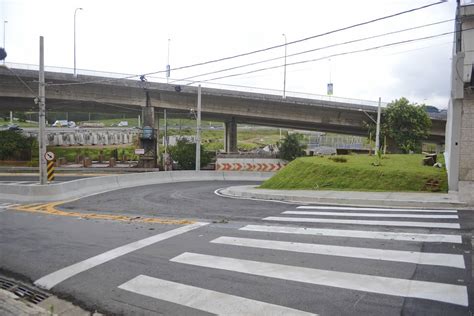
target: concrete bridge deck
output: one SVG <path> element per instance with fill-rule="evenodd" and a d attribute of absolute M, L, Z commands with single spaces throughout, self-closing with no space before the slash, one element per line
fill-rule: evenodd
<path fill-rule="evenodd" d="M 202 119 L 225 121 L 229 123 L 228 132 L 232 133 L 237 123 L 241 123 L 307 130 L 366 136 L 367 132 L 366 123 L 370 121 L 364 111 L 376 117 L 376 102 L 334 98 L 314 99 L 288 96 L 285 100 L 279 95 L 208 88 L 202 88 Z M 81 75 L 76 79 L 70 73 L 46 72 L 46 100 L 47 110 L 53 111 L 101 112 L 138 113 L 145 104 L 145 88 L 150 92 L 152 107 L 172 110 L 189 116 L 190 109 L 196 109 L 197 87 L 180 85 L 178 90 L 175 85 L 153 82 L 142 82 L 138 80 Z M 0 108 L 11 110 L 38 110 L 33 101 L 38 84 L 38 74 L 37 70 L 14 69 L 10 70 L 0 66 Z M 446 119 L 444 114 L 430 114 L 433 124 L 428 141 L 440 144 L 444 144 Z M 32 90 L 27 89 L 19 80 L 18 75 Z"/>

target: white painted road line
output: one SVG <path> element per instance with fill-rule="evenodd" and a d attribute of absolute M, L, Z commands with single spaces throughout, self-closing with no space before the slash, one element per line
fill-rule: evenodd
<path fill-rule="evenodd" d="M 394 212 L 419 212 L 442 213 L 457 213 L 457 210 L 441 210 L 419 209 L 414 209 L 392 208 L 383 208 L 361 207 L 348 207 L 326 206 L 298 206 L 297 209 L 305 209 L 322 210 L 326 210 L 349 211 L 371 211 Z"/>
<path fill-rule="evenodd" d="M 63 281 L 73 276 L 109 261 L 124 255 L 169 238 L 179 235 L 208 224 L 208 223 L 197 222 L 197 223 L 192 224 L 181 227 L 162 233 L 140 240 L 133 242 L 98 255 L 59 270 L 43 277 L 34 282 L 35 285 L 48 290 Z"/>
<path fill-rule="evenodd" d="M 392 226 L 418 227 L 441 228 L 460 229 L 460 225 L 457 223 L 449 223 L 427 222 L 419 222 L 397 221 L 381 221 L 359 220 L 332 219 L 307 218 L 285 217 L 267 217 L 262 220 L 272 221 L 295 222 L 302 222 L 325 223 L 343 224 L 362 225 Z"/>
<path fill-rule="evenodd" d="M 266 249 L 288 251 L 292 252 L 316 254 L 366 259 L 402 262 L 427 265 L 444 266 L 465 269 L 464 258 L 462 255 L 435 253 L 428 253 L 367 248 L 338 246 L 292 242 L 268 240 L 230 237 L 224 236 L 212 240 L 211 243 Z"/>
<path fill-rule="evenodd" d="M 422 242 L 451 243 L 462 244 L 462 236 L 458 235 L 436 234 L 411 233 L 401 232 L 366 231 L 329 229 L 308 228 L 281 226 L 251 225 L 246 225 L 238 230 L 275 233 L 310 235 L 320 236 L 339 237 L 358 238 L 377 239 L 388 240 L 409 241 Z"/>
<path fill-rule="evenodd" d="M 309 211 L 286 211 L 281 214 L 305 215 L 324 216 L 332 216 L 355 217 L 377 217 L 384 218 L 382 217 L 389 218 L 416 218 L 437 219 L 458 219 L 458 215 L 437 215 L 415 214 L 397 214 L 375 213 L 358 213 L 336 212 L 331 212 Z"/>
<path fill-rule="evenodd" d="M 119 286 L 120 289 L 185 306 L 218 315 L 300 315 L 317 315 L 282 306 L 276 305 L 210 290 L 155 278 L 143 275 L 139 275 L 133 279 Z"/>
<path fill-rule="evenodd" d="M 261 276 L 325 286 L 396 296 L 425 299 L 439 301 L 464 306 L 468 306 L 468 296 L 466 286 L 404 279 L 393 278 L 359 274 L 324 270 L 270 263 L 199 254 L 186 252 L 171 259 L 170 261 L 185 264 Z"/>

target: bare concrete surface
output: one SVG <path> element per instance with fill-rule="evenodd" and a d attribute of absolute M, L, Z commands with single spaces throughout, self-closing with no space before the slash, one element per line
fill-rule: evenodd
<path fill-rule="evenodd" d="M 32 303 L 21 301 L 18 296 L 10 292 L 0 289 L 0 314 L 6 316 L 14 316 L 33 315 L 42 316 L 51 315 L 45 309 L 36 305 Z"/>
<path fill-rule="evenodd" d="M 460 209 L 469 207 L 468 203 L 460 202 L 456 193 L 423 193 L 401 192 L 376 192 L 342 191 L 332 191 L 326 190 L 322 191 L 300 190 L 278 190 L 260 189 L 253 185 L 247 185 L 245 186 L 234 186 L 228 187 L 218 192 L 224 196 L 231 197 L 255 199 L 293 202 L 298 203 L 312 203 L 330 205 L 347 205 L 370 206 L 406 207 L 429 208 L 455 208 Z"/>
<path fill-rule="evenodd" d="M 37 305 L 27 301 L 23 300 L 18 296 L 11 292 L 0 289 L 0 315 L 7 316 L 50 316 L 54 315 L 63 316 L 99 316 L 103 314 L 89 312 L 69 302 L 60 299 L 55 296 L 51 296 Z"/>

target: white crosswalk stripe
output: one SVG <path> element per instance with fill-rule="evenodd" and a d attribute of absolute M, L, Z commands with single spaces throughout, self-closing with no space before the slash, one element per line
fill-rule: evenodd
<path fill-rule="evenodd" d="M 360 217 L 364 217 L 397 218 L 416 218 L 439 219 L 458 219 L 458 215 L 437 215 L 415 214 L 397 214 L 375 213 L 357 213 L 349 212 L 351 213 L 343 212 L 331 212 L 309 211 L 286 211 L 281 214 L 300 215 L 304 215 L 325 216 L 329 216 Z"/>
<path fill-rule="evenodd" d="M 335 246 L 329 245 L 301 243 L 269 240 L 265 240 L 245 238 L 240 238 L 223 236 L 212 240 L 211 243 L 267 249 L 279 250 L 304 253 L 328 255 L 357 258 L 390 261 L 413 263 L 418 264 L 443 266 L 459 268 L 465 269 L 464 259 L 462 255 L 457 255 L 437 253 L 427 253 L 419 252 L 364 248 L 358 247 Z"/>
<path fill-rule="evenodd" d="M 459 249 L 453 247 L 452 254 L 447 244 L 462 245 L 462 235 L 453 233 L 421 233 L 409 231 L 413 228 L 438 228 L 460 230 L 459 218 L 456 210 L 429 210 L 306 206 L 300 206 L 295 210 L 282 211 L 282 216 L 271 216 L 261 219 L 267 221 L 292 222 L 294 226 L 270 225 L 246 225 L 239 228 L 240 233 L 256 234 L 255 238 L 228 236 L 220 236 L 209 241 L 215 247 L 227 247 L 226 252 L 233 247 L 242 247 L 240 251 L 231 252 L 233 257 L 191 252 L 184 252 L 170 259 L 170 262 L 202 268 L 213 269 L 280 280 L 297 282 L 343 290 L 352 290 L 408 298 L 424 299 L 463 306 L 468 306 L 468 291 L 465 285 L 457 284 L 460 280 L 436 282 L 436 272 L 430 277 L 420 280 L 396 277 L 400 275 L 400 268 L 392 268 L 389 263 L 420 265 L 430 269 L 455 269 L 461 274 L 466 267 L 463 254 L 459 254 Z M 118 287 L 121 289 L 215 314 L 258 315 L 307 315 L 308 313 L 296 309 L 180 283 L 140 275 Z M 338 224 L 406 227 L 404 231 L 386 231 L 362 230 L 307 227 L 301 227 L 302 223 L 318 223 L 324 225 Z M 318 268 L 288 264 L 289 252 L 294 256 L 301 254 L 308 256 L 326 256 L 324 260 L 315 260 Z M 350 258 L 362 260 L 367 265 L 358 265 L 357 273 L 337 271 L 332 267 L 324 268 L 331 260 L 336 260 L 344 266 L 344 260 L 348 260 L 348 271 L 352 271 Z M 259 251 L 258 260 L 249 260 L 248 255 L 253 256 L 258 249 L 279 252 L 271 259 L 286 258 L 284 264 L 265 261 L 265 257 L 270 253 Z M 418 243 L 444 244 L 444 252 L 425 252 Z M 357 246 L 342 246 L 325 243 L 332 237 L 347 239 Z M 385 265 L 390 269 L 371 269 L 376 262 L 378 266 Z M 392 218 L 410 219 L 415 218 L 420 221 L 389 220 Z M 353 217 L 354 219 L 327 218 L 327 216 Z M 241 253 L 247 254 L 245 259 L 233 258 Z M 269 234 L 275 234 L 275 240 L 266 238 Z M 377 218 L 382 220 L 365 220 L 364 217 Z M 384 246 L 384 240 L 389 240 L 394 242 Z M 306 215 L 310 217 L 292 217 L 295 215 Z M 372 244 L 377 248 L 366 247 Z M 410 250 L 401 250 L 406 246 Z M 305 238 L 304 242 L 296 240 Z"/>
<path fill-rule="evenodd" d="M 420 222 L 398 221 L 381 221 L 359 220 L 332 219 L 309 218 L 291 217 L 267 217 L 262 220 L 272 221 L 295 222 L 301 222 L 324 223 L 342 224 L 361 225 L 391 226 L 419 227 L 436 228 L 442 228 L 459 229 L 460 225 L 456 223 Z"/>
<path fill-rule="evenodd" d="M 140 275 L 135 278 L 119 286 L 120 289 L 185 306 L 193 308 L 218 315 L 294 315 L 309 316 L 314 314 L 282 306 L 262 302 L 255 300 L 196 287 L 142 275 Z"/>
<path fill-rule="evenodd" d="M 270 263 L 201 254 L 185 252 L 169 260 L 171 261 L 184 264 L 243 273 L 286 280 L 340 288 L 390 295 L 414 298 L 419 298 L 439 301 L 464 306 L 468 306 L 468 298 L 466 286 L 450 284 L 384 277 L 351 273 L 299 267 Z"/>
<path fill-rule="evenodd" d="M 417 212 L 440 213 L 457 213 L 457 210 L 451 210 L 445 209 L 447 210 L 435 209 L 416 209 L 394 208 L 386 208 L 364 207 L 350 207 L 328 206 L 298 206 L 297 209 L 325 210 L 348 211 L 367 211 L 390 212 Z"/>
<path fill-rule="evenodd" d="M 303 235 L 308 235 L 334 237 L 362 238 L 371 239 L 393 240 L 400 241 L 428 242 L 437 243 L 449 243 L 462 244 L 462 237 L 459 235 L 437 234 L 410 233 L 406 232 L 395 232 L 373 231 L 344 230 L 336 229 L 303 228 L 299 227 L 278 226 L 256 225 L 246 225 L 239 230 L 262 232 L 277 233 Z"/>

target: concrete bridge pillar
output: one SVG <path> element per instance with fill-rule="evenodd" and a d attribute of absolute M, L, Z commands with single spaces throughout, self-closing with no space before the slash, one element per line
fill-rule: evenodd
<path fill-rule="evenodd" d="M 238 152 L 237 143 L 237 124 L 234 117 L 232 120 L 225 122 L 224 146 L 225 152 L 230 153 L 234 152 Z"/>

